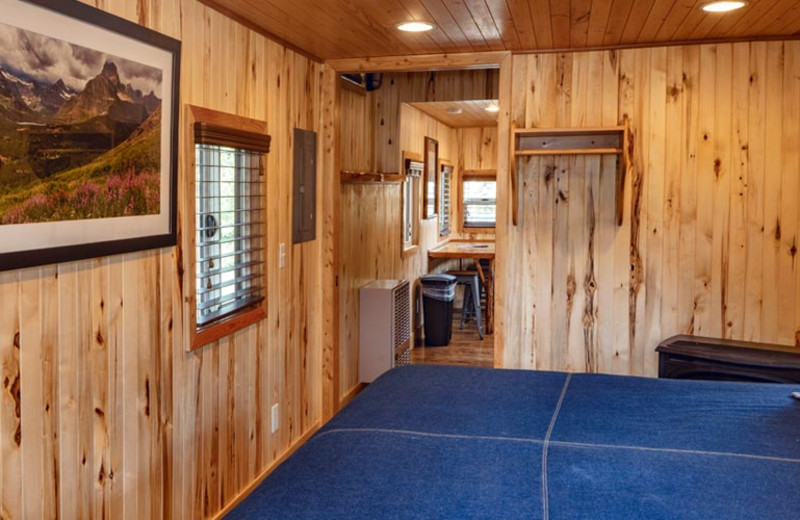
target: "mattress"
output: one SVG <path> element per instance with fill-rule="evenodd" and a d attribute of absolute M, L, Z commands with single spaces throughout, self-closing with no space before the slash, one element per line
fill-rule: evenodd
<path fill-rule="evenodd" d="M 786 385 L 650 379 L 620 376 L 437 366 L 409 366 L 385 373 L 314 435 L 229 514 L 228 519 L 708 519 L 800 519 L 800 403 L 789 396 L 800 387 Z"/>

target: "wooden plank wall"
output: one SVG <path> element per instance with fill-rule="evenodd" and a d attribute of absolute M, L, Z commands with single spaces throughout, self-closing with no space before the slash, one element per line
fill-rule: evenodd
<path fill-rule="evenodd" d="M 400 133 L 399 120 L 401 104 L 411 102 L 496 99 L 498 70 L 482 70 L 444 71 L 422 73 L 384 73 L 380 89 L 361 94 L 342 88 L 341 101 L 341 153 L 342 169 L 357 171 L 396 172 L 401 150 L 399 145 Z"/>
<path fill-rule="evenodd" d="M 349 171 L 364 172 L 374 172 L 373 148 L 375 144 L 373 132 L 374 125 L 369 94 L 365 91 L 351 87 L 340 89 L 340 133 L 339 138 L 342 169 Z M 341 84 L 345 84 L 345 80 L 340 80 Z"/>
<path fill-rule="evenodd" d="M 494 127 L 458 128 L 459 152 L 458 161 L 455 167 L 452 198 L 453 204 L 452 228 L 451 239 L 470 239 L 475 240 L 494 239 L 494 233 L 464 232 L 461 225 L 463 218 L 461 211 L 459 189 L 463 171 L 469 170 L 497 170 L 497 146 L 498 128 Z"/>
<path fill-rule="evenodd" d="M 340 322 L 339 358 L 340 362 L 340 400 L 358 385 L 359 319 L 359 288 L 376 279 L 394 279 L 402 270 L 400 246 L 400 184 L 341 184 L 340 274 L 339 278 Z"/>
<path fill-rule="evenodd" d="M 419 101 L 444 101 L 497 98 L 498 70 L 472 70 L 423 73 L 384 73 L 380 89 L 370 92 L 361 92 L 348 88 L 340 88 L 339 145 L 341 170 L 354 171 L 399 172 L 403 149 L 423 154 L 423 135 L 435 137 L 441 132 L 449 134 L 446 139 L 440 139 L 440 157 L 448 159 L 457 166 L 459 144 L 456 132 L 404 103 Z M 427 270 L 427 244 L 438 236 L 435 221 L 422 222 L 420 230 L 421 251 L 404 262 L 400 257 L 400 185 L 377 186 L 344 184 L 341 188 L 340 216 L 339 313 L 339 349 L 340 399 L 344 399 L 358 384 L 358 298 L 357 290 L 370 280 L 378 278 L 408 278 L 414 280 Z M 401 131 L 401 110 L 415 122 Z M 411 134 L 429 129 L 435 134 Z"/>
<path fill-rule="evenodd" d="M 474 100 L 479 99 L 497 99 L 498 70 L 494 69 L 482 70 L 444 71 L 425 73 L 401 73 L 385 74 L 382 87 L 372 97 L 375 129 L 374 164 L 378 171 L 391 171 L 402 150 L 401 129 L 398 122 L 400 104 L 410 102 Z"/>
<path fill-rule="evenodd" d="M 268 320 L 191 354 L 185 353 L 183 308 L 178 265 L 181 255 L 174 247 L 0 274 L 0 460 L 0 516 L 5 519 L 74 518 L 202 518 L 215 514 L 321 420 L 321 315 L 322 240 L 291 247 L 290 211 L 292 127 L 320 130 L 322 123 L 320 84 L 325 68 L 231 21 L 194 0 L 104 0 L 96 3 L 108 11 L 183 40 L 182 102 L 266 120 L 274 143 L 268 158 Z M 270 435 L 269 408 L 274 403 L 281 404 L 280 429 Z M 180 178 L 193 175 L 185 148 L 181 148 Z M 278 243 L 287 242 L 286 270 L 278 270 Z"/>
<path fill-rule="evenodd" d="M 497 168 L 497 126 L 489 126 L 491 127 L 461 128 L 457 130 L 461 144 L 458 167 L 459 170 L 493 170 Z"/>
<path fill-rule="evenodd" d="M 521 313 L 504 315 L 503 366 L 656 375 L 657 359 L 653 349 L 664 338 L 680 333 L 800 345 L 800 273 L 796 264 L 800 175 L 800 42 L 744 43 L 565 54 L 514 55 L 511 121 L 519 127 L 574 127 L 618 124 L 628 116 L 634 141 L 634 166 L 626 184 L 623 226 L 614 224 L 614 159 L 593 156 L 520 159 L 520 227 L 503 224 L 498 255 L 506 255 L 504 279 L 498 289 L 508 308 L 519 300 Z"/>
<path fill-rule="evenodd" d="M 374 279 L 409 279 L 416 291 L 419 285 L 418 278 L 429 271 L 427 251 L 439 243 L 438 217 L 420 221 L 420 247 L 416 254 L 405 259 L 401 258 L 401 185 L 396 183 L 352 184 L 344 182 L 341 187 L 340 268 L 340 382 L 341 398 L 345 398 L 358 384 L 358 354 L 359 348 L 358 289 Z M 400 108 L 400 149 L 421 155 L 424 151 L 424 136 L 439 140 L 439 157 L 456 164 L 459 146 L 458 132 L 408 104 L 402 104 Z M 445 270 L 449 264 L 440 264 L 436 270 Z M 398 160 L 395 171 L 401 167 Z M 412 300 L 412 310 L 416 306 Z"/>

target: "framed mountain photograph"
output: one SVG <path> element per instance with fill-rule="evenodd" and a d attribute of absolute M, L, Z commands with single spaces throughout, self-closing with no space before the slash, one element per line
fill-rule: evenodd
<path fill-rule="evenodd" d="M 0 0 L 0 197 L 0 271 L 174 245 L 176 241 L 177 128 L 180 57 L 179 41 L 73 0 Z"/>

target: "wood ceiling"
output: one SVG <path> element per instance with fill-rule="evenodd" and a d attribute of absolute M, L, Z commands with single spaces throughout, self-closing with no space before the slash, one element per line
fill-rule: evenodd
<path fill-rule="evenodd" d="M 432 117 L 453 128 L 489 127 L 493 126 L 497 126 L 497 113 L 484 110 L 491 105 L 497 106 L 498 100 L 473 100 L 468 101 L 426 102 L 411 102 L 410 105 L 424 112 Z M 456 114 L 448 112 L 448 110 L 455 110 L 460 108 L 461 112 Z"/>
<path fill-rule="evenodd" d="M 200 0 L 244 23 L 312 56 L 323 59 L 507 50 L 517 51 L 600 48 L 658 43 L 709 40 L 729 40 L 798 35 L 800 31 L 800 0 L 750 0 L 744 9 L 724 14 L 706 13 L 699 8 L 710 0 Z M 397 32 L 394 25 L 409 20 L 433 21 L 437 27 L 428 33 L 414 34 Z"/>

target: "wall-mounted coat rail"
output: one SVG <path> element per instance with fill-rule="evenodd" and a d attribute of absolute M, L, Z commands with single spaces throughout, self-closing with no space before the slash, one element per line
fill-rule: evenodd
<path fill-rule="evenodd" d="M 622 125 L 611 127 L 561 128 L 535 128 L 513 129 L 513 142 L 515 159 L 526 156 L 558 155 L 618 155 L 616 174 L 616 225 L 622 225 L 625 177 L 631 165 L 632 149 L 627 120 Z M 518 216 L 517 171 L 515 160 L 511 183 L 513 224 L 517 225 Z"/>
<path fill-rule="evenodd" d="M 372 184 L 376 183 L 393 184 L 400 184 L 404 179 L 404 175 L 396 173 L 362 172 L 342 171 L 340 173 L 340 183 L 349 183 Z"/>

